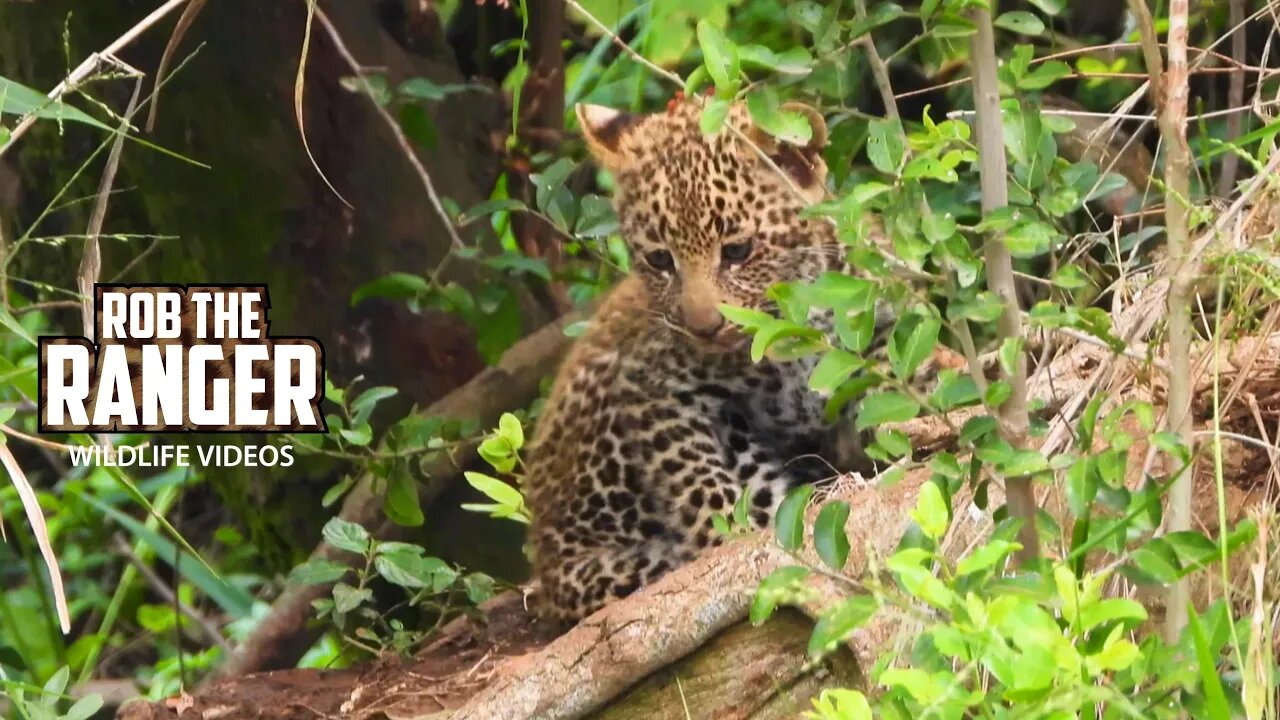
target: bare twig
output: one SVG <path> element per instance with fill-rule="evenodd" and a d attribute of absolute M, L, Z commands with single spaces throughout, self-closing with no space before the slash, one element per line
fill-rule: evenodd
<path fill-rule="evenodd" d="M 657 65 L 645 57 L 620 38 L 617 34 L 585 8 L 576 0 L 564 0 L 565 4 L 574 9 L 580 17 L 585 18 L 595 29 L 611 39 L 619 48 L 635 61 L 661 77 L 683 88 L 684 81 L 676 74 Z"/>
<path fill-rule="evenodd" d="M 972 60 L 983 213 L 988 214 L 1008 204 L 1007 161 L 1005 157 L 992 18 L 988 9 L 977 9 L 971 13 L 978 30 L 971 39 L 970 56 Z M 1000 340 L 1022 338 L 1022 329 L 1011 255 L 999 233 L 989 233 L 984 242 L 984 250 L 988 287 L 1002 299 L 1005 307 L 996 325 Z M 1012 388 L 1011 396 L 997 411 L 1002 437 L 1014 447 L 1026 447 L 1030 423 L 1027 408 L 1027 372 L 1025 356 L 1019 352 L 1013 373 L 1005 378 Z M 1011 516 L 1023 520 L 1019 538 L 1023 548 L 1017 557 L 1023 563 L 1036 558 L 1039 553 L 1035 521 L 1037 507 L 1031 478 L 1006 478 L 1006 494 Z"/>
<path fill-rule="evenodd" d="M 896 122 L 900 119 L 893 90 L 887 66 L 876 47 L 871 33 L 864 34 L 860 40 L 866 54 L 879 93 L 885 106 L 884 110 L 886 117 Z M 866 20 L 867 13 L 865 0 L 854 0 L 858 21 Z"/>
<path fill-rule="evenodd" d="M 410 141 L 403 131 L 398 122 L 383 106 L 376 102 L 374 90 L 364 75 L 364 68 L 348 49 L 340 34 L 323 10 L 318 7 L 315 10 L 315 17 L 342 58 L 351 69 L 362 86 L 373 107 L 391 132 L 420 179 L 429 201 L 439 217 L 454 249 L 463 249 L 465 246 L 455 227 L 452 219 L 445 209 L 430 175 L 418 157 Z M 446 255 L 442 265 L 450 256 Z"/>
<path fill-rule="evenodd" d="M 115 54 L 133 42 L 144 32 L 189 0 L 169 0 L 165 4 L 153 11 L 101 51 L 90 55 L 47 95 L 50 102 L 57 102 L 63 95 L 75 89 L 98 68 L 102 62 L 111 60 Z M 0 147 L 0 157 L 24 134 L 37 119 L 36 114 L 29 114 L 23 118 L 13 130 L 7 143 Z"/>

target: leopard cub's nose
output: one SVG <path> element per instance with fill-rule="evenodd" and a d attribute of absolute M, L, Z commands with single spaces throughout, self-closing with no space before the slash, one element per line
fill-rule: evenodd
<path fill-rule="evenodd" d="M 726 321 L 724 317 L 718 311 L 714 313 L 714 317 L 709 316 L 697 318 L 686 318 L 687 328 L 695 335 L 703 339 L 712 339 L 719 333 L 724 326 Z"/>

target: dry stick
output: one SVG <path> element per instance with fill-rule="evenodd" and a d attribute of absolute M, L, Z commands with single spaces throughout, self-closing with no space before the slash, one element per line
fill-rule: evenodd
<path fill-rule="evenodd" d="M 1170 368 L 1167 416 L 1168 427 L 1189 449 L 1194 443 L 1191 404 L 1192 385 L 1191 370 L 1191 299 L 1193 291 L 1194 267 L 1189 256 L 1188 225 L 1189 179 L 1191 160 L 1186 134 L 1186 116 L 1189 91 L 1187 54 L 1188 0 L 1172 0 L 1169 11 L 1168 64 L 1162 68 L 1153 19 L 1144 0 L 1128 0 L 1133 12 L 1138 17 L 1144 54 L 1152 80 L 1150 86 L 1158 113 L 1158 124 L 1166 151 L 1165 174 L 1166 197 L 1165 206 L 1166 241 L 1169 252 L 1170 282 L 1168 300 L 1168 348 Z M 1193 472 L 1185 468 L 1170 489 L 1167 531 L 1174 532 L 1191 529 Z M 1187 621 L 1188 587 L 1186 581 L 1179 581 L 1170 588 L 1166 609 L 1165 639 L 1172 643 L 1178 640 Z"/>
<path fill-rule="evenodd" d="M 390 130 L 417 174 L 433 208 L 438 215 L 455 249 L 464 249 L 465 246 L 451 218 L 444 208 L 431 177 L 414 150 L 411 143 L 396 120 L 383 106 L 376 102 L 374 90 L 365 77 L 364 68 L 350 52 L 337 29 L 318 5 L 315 9 L 315 16 L 325 31 L 339 54 L 354 73 L 378 114 Z M 447 262 L 449 254 L 440 264 Z"/>
<path fill-rule="evenodd" d="M 144 32 L 188 0 L 169 0 L 123 34 L 101 51 L 90 55 L 46 96 L 51 103 L 56 102 L 66 93 L 73 90 L 98 68 L 99 64 L 130 44 Z M 0 147 L 0 157 L 24 134 L 37 119 L 33 112 L 24 117 L 13 130 L 7 143 Z"/>
<path fill-rule="evenodd" d="M 878 52 L 871 33 L 867 31 L 859 41 L 862 45 L 866 53 L 873 77 L 885 108 L 886 117 L 898 123 L 899 115 L 887 65 Z M 866 0 L 856 0 L 855 4 L 857 19 L 861 21 L 867 19 Z"/>
<path fill-rule="evenodd" d="M 989 10 L 979 9 L 971 13 L 978 31 L 972 36 L 970 51 L 972 61 L 983 214 L 988 214 L 1007 205 L 1008 192 L 1006 183 L 1007 163 L 1005 155 L 992 20 Z M 998 337 L 1003 340 L 1022 338 L 1021 316 L 1018 305 L 1011 255 L 1000 233 L 992 232 L 984 239 L 984 254 L 989 289 L 1002 299 L 1004 306 L 997 324 Z M 1002 437 L 1014 447 L 1023 448 L 1027 444 L 1029 428 L 1027 405 L 1027 373 L 1025 356 L 1019 352 L 1014 372 L 1004 378 L 1011 385 L 1011 396 L 997 411 Z M 1017 556 L 1020 563 L 1037 558 L 1039 552 L 1035 521 L 1037 507 L 1031 478 L 1006 478 L 1006 495 L 1011 515 L 1022 520 L 1019 539 L 1023 547 Z"/>

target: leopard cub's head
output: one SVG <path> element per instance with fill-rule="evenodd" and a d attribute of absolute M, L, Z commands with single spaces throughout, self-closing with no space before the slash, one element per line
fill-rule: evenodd
<path fill-rule="evenodd" d="M 651 308 L 673 327 L 712 349 L 740 348 L 743 338 L 719 313 L 720 303 L 757 309 L 767 305 L 766 290 L 775 283 L 815 277 L 833 264 L 835 251 L 831 226 L 818 219 L 800 217 L 804 207 L 823 198 L 827 171 L 821 156 L 828 132 L 819 112 L 800 104 L 783 105 L 809 121 L 812 139 L 802 145 L 782 142 L 754 127 L 744 105 L 731 106 L 725 127 L 710 137 L 700 131 L 701 106 L 689 100 L 660 113 L 635 115 L 600 106 L 578 105 L 577 114 L 587 145 L 600 165 L 612 174 L 616 182 L 615 202 L 623 236 L 631 250 L 633 270 L 642 277 L 651 296 Z M 760 157 L 767 154 L 774 167 Z"/>

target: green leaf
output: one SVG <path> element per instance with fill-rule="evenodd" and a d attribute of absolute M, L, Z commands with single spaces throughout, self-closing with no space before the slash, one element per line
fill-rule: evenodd
<path fill-rule="evenodd" d="M 516 416 L 511 413 L 503 413 L 499 420 L 498 427 L 498 434 L 507 441 L 513 452 L 518 451 L 523 447 L 525 440 L 523 429 L 519 420 Z"/>
<path fill-rule="evenodd" d="M 988 408 L 997 408 L 1003 405 L 1012 395 L 1012 387 L 1008 381 L 1001 380 L 995 382 L 989 383 L 984 397 L 984 402 Z"/>
<path fill-rule="evenodd" d="M 58 720 L 89 720 L 103 707 L 104 703 L 102 695 L 96 693 L 83 697 L 78 701 Z"/>
<path fill-rule="evenodd" d="M 1147 611 L 1139 602 L 1126 598 L 1109 598 L 1084 605 L 1079 612 L 1080 632 L 1086 632 L 1105 623 L 1120 620 L 1135 625 L 1146 621 L 1148 617 Z"/>
<path fill-rule="evenodd" d="M 763 86 L 749 93 L 746 100 L 748 110 L 754 124 L 762 130 L 784 142 L 802 146 L 808 144 L 812 138 L 812 125 L 806 116 L 798 112 L 783 110 L 777 92 L 770 86 Z"/>
<path fill-rule="evenodd" d="M 364 423 L 380 401 L 394 396 L 399 393 L 395 387 L 385 386 L 375 386 L 363 391 L 351 404 L 350 408 L 353 414 L 352 425 L 358 425 Z"/>
<path fill-rule="evenodd" d="M 423 525 L 425 518 L 420 503 L 417 483 L 408 471 L 402 469 L 393 473 L 389 480 L 383 504 L 384 512 L 391 521 L 399 525 L 409 527 L 417 527 Z"/>
<path fill-rule="evenodd" d="M 516 274 L 523 273 L 533 275 L 544 281 L 550 282 L 552 278 L 552 273 L 545 260 L 521 254 L 517 251 L 509 251 L 499 255 L 495 255 L 484 259 L 484 264 L 495 269 Z M 510 295 L 503 295 L 504 298 Z"/>
<path fill-rule="evenodd" d="M 868 595 L 858 595 L 844 600 L 832 610 L 823 614 L 815 625 L 808 644 L 808 651 L 811 656 L 816 657 L 832 651 L 875 616 L 878 606 L 876 599 Z"/>
<path fill-rule="evenodd" d="M 500 505 L 516 507 L 523 505 L 523 498 L 519 490 L 497 479 L 481 473 L 468 471 L 463 475 L 470 485 Z"/>
<path fill-rule="evenodd" d="M 946 369 L 939 373 L 936 389 L 930 396 L 930 403 L 939 410 L 946 411 L 965 405 L 970 405 L 979 402 L 981 397 L 974 379 L 969 374 L 961 374 L 955 369 Z"/>
<path fill-rule="evenodd" d="M 319 584 L 330 584 L 342 578 L 351 569 L 347 564 L 325 559 L 312 559 L 297 566 L 290 572 L 290 580 L 295 583 L 308 585 Z"/>
<path fill-rule="evenodd" d="M 438 132 L 434 121 L 423 106 L 415 104 L 407 104 L 399 108 L 398 117 L 400 125 L 407 137 L 418 146 L 427 150 L 434 150 L 438 145 Z"/>
<path fill-rule="evenodd" d="M 966 38 L 976 33 L 977 29 L 973 22 L 965 18 L 953 14 L 942 16 L 932 29 L 934 37 L 942 39 L 955 38 Z"/>
<path fill-rule="evenodd" d="M 12 315 L 6 307 L 0 305 L 0 324 L 6 327 L 17 336 L 33 346 L 37 344 L 35 337 Z"/>
<path fill-rule="evenodd" d="M 414 77 L 402 82 L 398 88 L 399 94 L 412 98 L 430 101 L 435 101 L 443 99 L 449 95 L 466 91 L 473 88 L 464 84 L 437 84 L 423 77 Z"/>
<path fill-rule="evenodd" d="M 727 320 L 748 330 L 756 330 L 764 325 L 775 321 L 774 317 L 765 312 L 722 304 L 717 307 Z"/>
<path fill-rule="evenodd" d="M 909 381 L 922 363 L 930 357 L 937 345 L 941 322 L 935 317 L 904 316 L 900 318 L 888 349 L 888 356 L 895 374 L 900 380 Z M 900 331 L 904 326 L 910 328 L 904 337 Z"/>
<path fill-rule="evenodd" d="M 890 569 L 897 574 L 897 578 L 902 587 L 908 594 L 940 609 L 947 610 L 956 602 L 956 595 L 947 585 L 933 575 L 931 571 L 922 567 L 909 565 L 905 566 L 890 565 Z"/>
<path fill-rule="evenodd" d="M 344 583 L 339 583 L 334 586 L 332 594 L 336 613 L 346 614 L 358 608 L 365 602 L 372 599 L 372 591 L 367 588 L 356 588 Z"/>
<path fill-rule="evenodd" d="M 951 238 L 957 231 L 957 221 L 951 213 L 939 213 L 935 212 L 925 215 L 922 220 L 921 228 L 927 238 L 934 243 L 939 243 Z"/>
<path fill-rule="evenodd" d="M 814 524 L 814 540 L 815 548 L 821 560 L 834 570 L 841 570 L 847 561 L 850 547 L 844 526 L 850 511 L 848 503 L 843 501 L 834 501 L 825 504 L 819 512 Z"/>
<path fill-rule="evenodd" d="M 814 702 L 818 717 L 824 720 L 873 720 L 871 708 L 865 696 L 859 691 L 834 688 L 824 689 L 819 697 Z"/>
<path fill-rule="evenodd" d="M 470 602 L 477 605 L 488 600 L 493 597 L 495 582 L 492 577 L 484 573 L 477 572 L 466 575 L 462 580 Z"/>
<path fill-rule="evenodd" d="M 1045 31 L 1045 23 L 1032 13 L 1021 11 L 1013 11 L 1000 14 L 994 21 L 994 25 L 1020 34 L 1039 36 Z"/>
<path fill-rule="evenodd" d="M 381 576 L 390 583 L 406 588 L 417 589 L 429 589 L 433 592 L 441 592 L 453 584 L 458 574 L 442 560 L 435 557 L 425 557 L 415 553 L 397 552 L 381 554 L 375 559 L 375 567 Z"/>
<path fill-rule="evenodd" d="M 721 98 L 712 98 L 707 101 L 700 115 L 700 130 L 704 135 L 711 136 L 720 132 L 723 127 L 731 105 L 729 100 Z"/>
<path fill-rule="evenodd" d="M 1090 279 L 1083 269 L 1079 266 L 1074 264 L 1067 264 L 1062 266 L 1055 271 L 1051 277 L 1051 281 L 1057 286 L 1063 289 L 1070 290 L 1078 289 L 1090 286 L 1092 284 Z"/>
<path fill-rule="evenodd" d="M 754 44 L 737 47 L 741 65 L 745 69 L 763 69 L 786 75 L 801 77 L 810 74 L 812 70 L 813 58 L 805 48 L 798 46 L 792 47 L 780 53 L 776 53 L 763 45 Z"/>
<path fill-rule="evenodd" d="M 370 537 L 368 533 L 361 525 L 335 516 L 327 522 L 322 531 L 322 535 L 329 544 L 341 550 L 363 555 L 370 549 Z"/>
<path fill-rule="evenodd" d="M 43 93 L 4 77 L 0 77 L 0 114 L 33 115 L 38 118 L 79 122 L 112 132 L 116 129 L 77 109 L 60 100 L 52 101 Z"/>
<path fill-rule="evenodd" d="M 814 490 L 813 485 L 801 485 L 789 490 L 780 505 L 774 520 L 775 532 L 780 546 L 789 551 L 794 551 L 800 548 L 803 543 L 804 533 L 804 516 L 805 510 Z"/>
<path fill-rule="evenodd" d="M 949 513 L 946 501 L 938 484 L 933 482 L 924 482 L 921 488 L 916 507 L 910 514 L 925 535 L 934 540 L 938 540 L 945 534 L 949 521 Z"/>
<path fill-rule="evenodd" d="M 1018 361 L 1022 356 L 1023 340 L 1021 337 L 1008 337 L 1003 342 L 998 352 L 998 359 L 1002 369 L 1006 375 L 1011 376 L 1015 374 L 1018 365 Z"/>
<path fill-rule="evenodd" d="M 430 292 L 431 287 L 427 280 L 421 276 L 402 272 L 394 272 L 360 286 L 352 293 L 350 304 L 353 308 L 365 299 L 377 297 L 396 299 L 415 297 Z"/>
<path fill-rule="evenodd" d="M 923 670 L 916 668 L 889 668 L 882 673 L 879 679 L 879 683 L 887 687 L 896 687 L 901 688 L 906 692 L 917 702 L 923 705 L 930 705 L 939 699 L 944 691 L 940 689 L 930 674 Z"/>
<path fill-rule="evenodd" d="M 906 152 L 901 126 L 891 120 L 881 119 L 874 119 L 868 122 L 868 136 L 866 150 L 869 158 L 876 169 L 885 174 L 896 175 Z"/>
<path fill-rule="evenodd" d="M 707 20 L 702 18 L 696 26 L 697 38 L 704 57 L 704 64 L 716 87 L 717 94 L 723 96 L 731 95 L 738 82 L 740 71 L 740 63 L 736 47 L 723 31 Z"/>
<path fill-rule="evenodd" d="M 62 695 L 67 687 L 70 676 L 70 669 L 66 666 L 62 666 L 44 683 L 44 692 L 49 695 Z"/>
<path fill-rule="evenodd" d="M 349 428 L 340 428 L 338 431 L 342 438 L 353 445 L 361 447 L 366 446 L 372 441 L 372 429 L 368 422 L 364 422 L 359 425 Z"/>
<path fill-rule="evenodd" d="M 875 442 L 887 453 L 892 457 L 898 458 L 910 455 L 912 451 L 910 439 L 903 431 L 895 429 L 878 428 L 875 433 Z"/>
<path fill-rule="evenodd" d="M 772 320 L 757 328 L 749 351 L 753 362 L 760 362 L 771 347 L 780 340 L 795 338 L 821 339 L 821 332 L 814 328 L 783 320 Z"/>
<path fill-rule="evenodd" d="M 1193 606 L 1188 603 L 1188 630 L 1192 637 L 1196 652 L 1197 663 L 1210 720 L 1230 720 L 1231 716 L 1222 684 L 1217 672 L 1215 659 L 1211 653 L 1203 624 Z"/>
<path fill-rule="evenodd" d="M 866 396 L 860 401 L 855 425 L 858 431 L 886 423 L 907 421 L 916 417 L 920 409 L 920 404 L 904 393 L 896 391 L 885 391 Z"/>
<path fill-rule="evenodd" d="M 1020 544 L 1003 540 L 996 539 L 976 549 L 961 559 L 956 568 L 956 575 L 962 576 L 990 569 L 1002 561 L 1009 555 L 1021 549 Z"/>
<path fill-rule="evenodd" d="M 501 212 L 514 212 L 527 210 L 526 204 L 518 199 L 510 198 L 494 198 L 482 202 L 470 208 L 459 216 L 457 220 L 458 224 L 465 225 L 480 218 L 485 217 Z"/>
<path fill-rule="evenodd" d="M 824 354 L 811 373 L 809 380 L 809 386 L 812 390 L 823 393 L 831 392 L 842 383 L 854 372 L 865 364 L 862 359 L 850 352 L 839 349 L 835 349 Z"/>
<path fill-rule="evenodd" d="M 1066 8 L 1067 0 L 1028 0 L 1043 12 L 1052 17 L 1056 17 Z"/>
<path fill-rule="evenodd" d="M 775 570 L 761 582 L 754 595 L 749 617 L 751 624 L 758 626 L 767 620 L 773 613 L 779 604 L 792 600 L 798 591 L 800 585 L 810 574 L 808 569 L 798 566 L 786 566 Z"/>
<path fill-rule="evenodd" d="M 509 473 L 513 471 L 517 462 L 517 458 L 508 440 L 500 436 L 495 435 L 487 438 L 481 443 L 478 449 L 478 454 L 496 470 L 500 473 Z"/>
<path fill-rule="evenodd" d="M 608 199 L 594 194 L 587 194 L 579 200 L 579 214 L 574 232 L 578 237 L 593 238 L 599 238 L 606 237 L 618 231 L 618 220 L 612 204 Z"/>
<path fill-rule="evenodd" d="M 1018 89 L 1029 90 L 1038 90 L 1043 89 L 1072 74 L 1071 68 L 1064 62 L 1053 60 L 1039 64 L 1031 71 L 1018 79 L 1017 83 Z"/>

